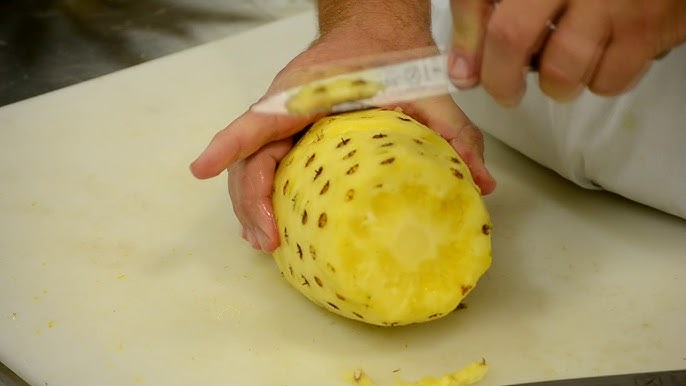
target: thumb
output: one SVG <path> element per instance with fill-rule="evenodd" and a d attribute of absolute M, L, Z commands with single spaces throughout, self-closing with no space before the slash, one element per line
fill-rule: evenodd
<path fill-rule="evenodd" d="M 449 62 L 449 75 L 454 85 L 460 88 L 470 88 L 476 86 L 479 82 L 482 51 L 487 24 L 495 2 L 491 0 L 451 0 L 450 4 L 453 21 L 453 33 L 451 50 Z"/>

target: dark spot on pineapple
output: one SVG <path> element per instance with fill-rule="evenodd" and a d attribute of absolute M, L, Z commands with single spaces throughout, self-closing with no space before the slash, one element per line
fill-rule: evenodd
<path fill-rule="evenodd" d="M 306 210 L 304 210 L 302 215 L 301 222 L 304 226 L 306 224 L 308 219 L 308 215 Z"/>
<path fill-rule="evenodd" d="M 280 272 L 280 273 L 283 278 L 285 278 L 285 275 L 283 271 Z"/>
<path fill-rule="evenodd" d="M 342 159 L 345 160 L 351 158 L 354 154 L 355 156 L 355 154 L 357 150 L 355 149 L 351 151 L 345 155 Z"/>
<path fill-rule="evenodd" d="M 355 173 L 359 168 L 359 164 L 356 164 L 354 165 L 348 169 L 346 173 L 347 175 L 351 175 Z"/>
<path fill-rule="evenodd" d="M 485 235 L 489 235 L 491 231 L 492 227 L 488 224 L 484 224 L 481 229 L 483 234 Z"/>
<path fill-rule="evenodd" d="M 468 285 L 463 285 L 459 288 L 461 288 L 461 292 L 463 296 L 467 294 L 473 287 L 474 286 Z"/>
<path fill-rule="evenodd" d="M 386 134 L 378 133 L 380 134 L 376 134 L 371 138 L 375 139 L 379 139 L 387 137 L 387 135 Z"/>
<path fill-rule="evenodd" d="M 402 117 L 398 117 L 398 119 L 400 119 L 402 121 L 408 122 L 412 120 L 410 118 Z"/>
<path fill-rule="evenodd" d="M 289 273 L 292 278 L 293 276 L 293 270 L 292 265 L 289 264 L 288 267 Z"/>
<path fill-rule="evenodd" d="M 287 181 L 285 182 L 282 190 L 284 196 L 285 194 L 286 196 L 286 192 L 288 185 L 289 187 L 289 180 L 285 180 Z"/>
<path fill-rule="evenodd" d="M 363 79 L 357 79 L 353 81 L 352 80 L 351 85 L 356 86 L 362 86 L 367 84 L 367 81 Z"/>
<path fill-rule="evenodd" d="M 464 303 L 459 303 L 453 311 L 453 312 L 465 309 L 467 308 L 467 305 Z"/>
<path fill-rule="evenodd" d="M 418 144 L 421 145 L 422 145 L 425 143 L 419 139 L 414 139 L 413 141 Z"/>
<path fill-rule="evenodd" d="M 312 154 L 308 159 L 305 164 L 305 167 L 308 167 L 314 160 L 316 156 L 316 152 L 315 154 Z"/>
<path fill-rule="evenodd" d="M 336 271 L 335 267 L 329 263 L 326 264 L 327 269 L 328 269 L 333 273 L 337 272 Z"/>
<path fill-rule="evenodd" d="M 350 142 L 350 138 L 342 139 L 344 138 L 342 138 L 340 143 L 337 145 L 337 149 L 338 148 L 342 147 L 346 145 Z"/>
<path fill-rule="evenodd" d="M 354 198 L 355 192 L 353 189 L 350 189 L 346 192 L 345 201 L 350 201 Z"/>
<path fill-rule="evenodd" d="M 464 177 L 464 175 L 458 170 L 454 168 L 452 168 L 450 169 L 453 175 L 459 179 L 463 179 Z"/>
<path fill-rule="evenodd" d="M 314 181 L 318 180 L 317 179 L 321 174 L 323 170 L 323 166 L 320 166 L 315 172 L 315 176 L 313 180 Z"/>
<path fill-rule="evenodd" d="M 327 215 L 326 213 L 321 213 L 319 217 L 318 224 L 319 228 L 324 228 L 322 227 L 326 226 L 328 220 Z"/>
<path fill-rule="evenodd" d="M 328 180 L 323 186 L 319 194 L 321 195 L 325 194 L 328 190 L 330 186 L 330 182 Z"/>
<path fill-rule="evenodd" d="M 360 314 L 356 312 L 353 312 L 353 316 L 354 315 L 359 318 L 364 320 L 364 317 Z"/>
<path fill-rule="evenodd" d="M 308 286 L 310 285 L 309 282 L 304 275 L 301 275 L 302 283 L 300 284 Z"/>
<path fill-rule="evenodd" d="M 384 185 L 380 183 L 374 186 L 376 188 L 382 188 L 383 186 Z"/>
<path fill-rule="evenodd" d="M 344 301 L 347 299 L 342 295 L 338 293 L 336 293 L 336 297 L 341 300 Z"/>
<path fill-rule="evenodd" d="M 436 318 L 443 315 L 440 313 L 435 313 L 431 315 L 427 318 L 430 319 Z"/>
<path fill-rule="evenodd" d="M 382 163 L 379 164 L 383 165 L 387 165 L 393 163 L 395 160 L 395 158 L 393 157 L 386 159 L 380 162 Z"/>
<path fill-rule="evenodd" d="M 286 227 L 284 227 L 284 240 L 288 245 L 289 241 L 288 232 Z"/>
<path fill-rule="evenodd" d="M 302 260 L 303 256 L 303 254 L 301 246 L 298 243 L 296 244 L 297 248 L 297 253 L 300 259 Z"/>
<path fill-rule="evenodd" d="M 314 279 L 316 283 L 319 287 L 323 287 L 323 283 L 321 279 L 317 276 L 314 276 Z"/>
<path fill-rule="evenodd" d="M 385 143 L 380 146 L 382 147 L 389 147 L 394 145 L 394 143 L 390 142 L 386 143 Z"/>
<path fill-rule="evenodd" d="M 316 260 L 317 255 L 314 246 L 310 245 L 309 250 L 310 255 L 312 258 L 312 260 Z"/>
<path fill-rule="evenodd" d="M 338 306 L 335 304 L 331 302 L 327 302 L 328 305 L 337 310 L 340 310 Z"/>
<path fill-rule="evenodd" d="M 324 93 L 328 90 L 327 89 L 326 87 L 322 85 L 323 86 L 319 86 L 313 89 L 313 93 L 318 94 Z"/>
<path fill-rule="evenodd" d="M 293 205 L 292 206 L 294 210 L 295 208 L 297 203 L 297 199 L 298 195 L 297 192 L 291 199 Z"/>
<path fill-rule="evenodd" d="M 450 159 L 453 163 L 458 164 L 460 164 L 460 160 L 456 157 L 451 157 L 451 159 Z"/>

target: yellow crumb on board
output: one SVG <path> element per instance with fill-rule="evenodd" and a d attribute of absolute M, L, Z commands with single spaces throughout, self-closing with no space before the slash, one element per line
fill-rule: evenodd
<path fill-rule="evenodd" d="M 431 376 L 426 377 L 414 382 L 397 382 L 392 386 L 465 386 L 472 385 L 480 381 L 485 375 L 489 368 L 484 358 L 481 361 L 473 362 L 456 372 L 448 374 L 438 378 Z M 345 380 L 352 385 L 359 386 L 377 386 L 363 370 L 359 369 L 347 375 Z"/>
<path fill-rule="evenodd" d="M 345 375 L 345 380 L 352 385 L 359 386 L 376 386 L 368 375 L 361 369 L 357 369 L 351 373 Z"/>

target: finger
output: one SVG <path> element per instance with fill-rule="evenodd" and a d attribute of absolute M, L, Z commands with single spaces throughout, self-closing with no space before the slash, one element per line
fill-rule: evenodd
<path fill-rule="evenodd" d="M 557 100 L 564 101 L 569 100 L 581 92 L 590 81 L 611 35 L 610 22 L 603 12 L 598 2 L 576 2 L 570 4 L 563 16 L 559 19 L 555 30 L 548 39 L 543 50 L 539 70 L 539 81 L 540 87 L 544 93 Z"/>
<path fill-rule="evenodd" d="M 458 107 L 450 97 L 435 97 L 419 100 L 402 108 L 405 112 L 431 128 L 447 140 L 468 166 L 475 182 L 484 196 L 494 192 L 496 182 L 486 167 L 484 161 L 484 149 L 483 136 L 481 132 Z"/>
<path fill-rule="evenodd" d="M 478 84 L 483 44 L 488 19 L 493 8 L 493 0 L 451 0 L 450 4 L 453 21 L 453 33 L 451 51 L 449 62 L 449 74 L 452 81 L 457 87 L 464 88 L 474 87 Z"/>
<path fill-rule="evenodd" d="M 291 137 L 278 141 L 269 143 L 252 155 L 231 168 L 229 174 L 229 192 L 235 214 L 245 230 L 246 237 L 255 249 L 261 249 L 267 252 L 271 252 L 279 246 L 279 238 L 274 218 L 271 200 L 274 176 L 277 164 L 288 152 L 292 145 Z"/>
<path fill-rule="evenodd" d="M 525 91 L 525 75 L 532 56 L 550 31 L 549 27 L 550 21 L 555 19 L 564 6 L 564 0 L 510 0 L 500 2 L 491 15 L 487 28 L 484 44 L 480 80 L 484 88 L 501 104 L 512 106 L 518 104 Z"/>
<path fill-rule="evenodd" d="M 204 179 L 216 176 L 236 162 L 247 157 L 269 142 L 289 137 L 303 128 L 308 124 L 314 121 L 317 117 L 263 114 L 248 110 L 225 128 L 216 134 L 207 147 L 190 166 L 191 172 L 196 178 Z"/>
<path fill-rule="evenodd" d="M 637 50 L 637 45 L 633 42 L 625 39 L 620 41 L 610 42 L 603 55 L 589 83 L 589 89 L 596 94 L 606 96 L 615 96 L 631 89 L 649 68 L 652 63 L 652 59 L 649 54 L 641 55 Z"/>

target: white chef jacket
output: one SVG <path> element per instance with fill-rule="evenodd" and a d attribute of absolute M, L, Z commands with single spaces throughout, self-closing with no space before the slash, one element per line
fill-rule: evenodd
<path fill-rule="evenodd" d="M 660 60 L 655 62 L 637 86 L 629 92 L 617 97 L 610 98 L 596 96 L 587 90 L 572 102 L 558 103 L 547 97 L 539 90 L 537 74 L 528 75 L 527 92 L 518 108 L 501 107 L 480 88 L 455 94 L 454 99 L 475 124 L 488 133 L 527 156 L 581 186 L 590 189 L 604 189 L 686 219 L 686 45 L 682 45 Z M 433 0 L 433 32 L 439 47 L 448 47 L 453 29 L 448 0 Z"/>

